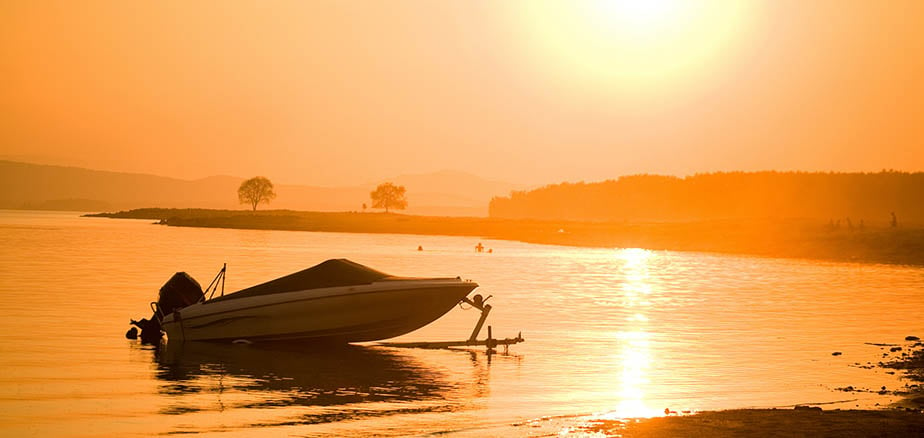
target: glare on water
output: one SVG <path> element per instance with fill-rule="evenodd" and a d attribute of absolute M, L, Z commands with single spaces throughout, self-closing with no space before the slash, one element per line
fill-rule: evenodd
<path fill-rule="evenodd" d="M 833 407 L 873 407 L 890 403 L 895 396 L 835 391 L 836 387 L 896 388 L 905 383 L 897 376 L 862 366 L 882 360 L 882 349 L 865 343 L 895 342 L 924 330 L 916 311 L 924 304 L 922 268 L 771 259 L 633 249 L 588 249 L 481 240 L 493 253 L 475 253 L 476 239 L 461 237 L 314 233 L 161 227 L 142 221 L 79 218 L 73 213 L 3 212 L 0 222 L 0 435 L 84 435 L 234 432 L 269 436 L 343 434 L 373 431 L 386 435 L 450 432 L 462 435 L 553 433 L 564 429 L 572 416 L 617 418 L 662 415 L 665 408 L 676 411 L 828 403 Z M 169 344 L 158 350 L 123 338 L 129 318 L 147 317 L 158 289 L 175 271 L 186 271 L 205 284 L 227 261 L 229 292 L 341 256 L 399 276 L 459 276 L 476 280 L 494 308 L 488 320 L 496 337 L 512 337 L 521 331 L 527 342 L 511 347 L 510 354 L 397 349 L 368 345 L 332 349 L 295 346 Z M 399 340 L 458 340 L 467 338 L 479 315 L 457 308 L 435 323 Z"/>

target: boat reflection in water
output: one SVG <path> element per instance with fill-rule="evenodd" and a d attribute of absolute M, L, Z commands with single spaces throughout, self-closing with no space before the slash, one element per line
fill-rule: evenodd
<path fill-rule="evenodd" d="M 471 381 L 471 372 L 466 372 L 451 383 L 448 370 L 470 361 L 456 353 L 434 358 L 434 366 L 427 366 L 408 352 L 384 347 L 348 345 L 314 345 L 301 343 L 239 344 L 197 342 L 168 343 L 155 352 L 157 378 L 163 382 L 159 390 L 167 404 L 160 409 L 162 414 L 183 416 L 183 425 L 194 428 L 183 432 L 217 431 L 241 428 L 291 426 L 329 423 L 360 419 L 380 419 L 398 414 L 445 413 L 463 409 L 483 390 Z M 445 367 L 439 365 L 440 358 L 451 360 Z"/>

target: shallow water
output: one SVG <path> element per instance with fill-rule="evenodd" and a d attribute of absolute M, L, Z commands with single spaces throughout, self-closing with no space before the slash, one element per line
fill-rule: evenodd
<path fill-rule="evenodd" d="M 873 407 L 897 400 L 896 396 L 835 391 L 835 387 L 897 388 L 906 383 L 895 376 L 853 365 L 882 360 L 882 349 L 864 342 L 903 342 L 905 335 L 923 335 L 924 268 L 853 264 L 630 249 L 585 249 L 482 240 L 494 253 L 475 253 L 473 238 L 177 228 L 151 225 L 149 221 L 80 218 L 72 213 L 0 211 L 0 436 L 80 436 L 234 432 L 250 436 L 376 434 L 397 436 L 451 432 L 459 436 L 555 434 L 588 417 L 656 416 L 667 407 L 677 411 L 749 407 L 780 407 L 803 403 L 832 403 L 829 407 Z M 171 345 L 157 350 L 123 338 L 129 318 L 146 317 L 159 287 L 176 271 L 185 270 L 206 285 L 225 261 L 228 265 L 227 291 L 232 291 L 342 256 L 398 276 L 460 276 L 478 281 L 494 308 L 489 319 L 496 337 L 513 337 L 521 330 L 527 341 L 511 348 L 510 354 L 489 356 L 481 352 L 411 350 L 362 345 L 342 349 L 199 344 Z M 435 323 L 399 340 L 456 340 L 466 338 L 479 315 L 457 308 Z"/>

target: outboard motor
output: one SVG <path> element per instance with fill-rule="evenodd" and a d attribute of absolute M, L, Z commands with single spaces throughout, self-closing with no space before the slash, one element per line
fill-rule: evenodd
<path fill-rule="evenodd" d="M 184 272 L 177 272 L 161 287 L 157 303 L 158 307 L 164 316 L 190 305 L 199 302 L 204 296 L 203 290 L 197 281 Z"/>
<path fill-rule="evenodd" d="M 130 323 L 141 329 L 141 342 L 155 344 L 159 342 L 162 336 L 160 321 L 162 317 L 202 300 L 204 296 L 203 290 L 197 281 L 184 272 L 177 272 L 160 288 L 158 299 L 154 312 L 150 319 L 143 319 L 139 321 L 131 320 Z M 133 339 L 137 338 L 137 330 L 133 328 L 126 333 L 126 338 Z"/>

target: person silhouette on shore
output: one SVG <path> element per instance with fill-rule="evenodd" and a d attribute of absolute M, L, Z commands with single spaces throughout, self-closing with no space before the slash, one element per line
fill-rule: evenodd
<path fill-rule="evenodd" d="M 891 222 L 890 224 L 891 228 L 897 228 L 897 219 L 896 215 L 893 210 L 893 212 L 891 212 Z"/>
<path fill-rule="evenodd" d="M 482 243 L 480 241 L 475 247 L 476 252 L 480 253 L 484 251 L 484 247 Z"/>

